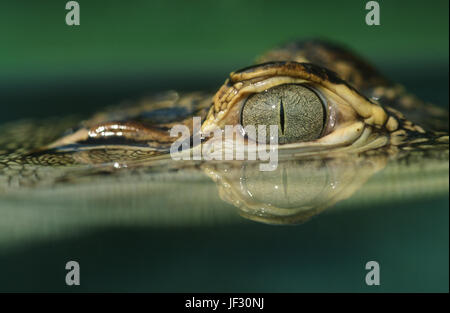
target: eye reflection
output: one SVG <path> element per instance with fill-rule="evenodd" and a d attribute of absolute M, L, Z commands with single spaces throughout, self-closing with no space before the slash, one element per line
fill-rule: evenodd
<path fill-rule="evenodd" d="M 278 140 L 280 144 L 310 141 L 320 138 L 325 126 L 326 116 L 326 110 L 319 96 L 312 90 L 306 86 L 294 84 L 286 84 L 271 88 L 263 92 L 250 96 L 245 103 L 242 109 L 241 116 L 241 124 L 245 127 L 252 124 L 257 129 L 259 125 L 266 125 L 266 142 L 269 142 L 270 133 L 268 129 L 269 125 L 278 125 Z M 258 136 L 250 139 L 257 141 Z"/>
<path fill-rule="evenodd" d="M 383 155 L 365 156 L 353 155 L 352 156 L 318 159 L 303 159 L 280 161 L 276 170 L 267 172 L 259 171 L 259 162 L 237 162 L 210 164 L 204 164 L 203 168 L 205 173 L 216 182 L 219 195 L 223 200 L 234 205 L 243 217 L 256 221 L 271 224 L 296 224 L 304 222 L 325 209 L 351 196 L 375 173 L 386 166 L 387 158 Z"/>
<path fill-rule="evenodd" d="M 256 170 L 250 165 L 245 166 L 242 171 L 241 182 L 241 191 L 250 195 L 255 200 L 277 207 L 287 209 L 297 208 L 300 206 L 310 206 L 327 191 L 328 188 L 332 188 L 332 182 L 330 182 L 329 172 L 324 161 L 299 162 L 285 162 L 280 164 L 275 171 L 260 171 Z M 297 183 L 301 181 L 301 186 Z"/>

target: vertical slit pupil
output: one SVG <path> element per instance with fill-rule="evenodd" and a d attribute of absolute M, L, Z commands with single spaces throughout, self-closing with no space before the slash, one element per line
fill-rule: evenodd
<path fill-rule="evenodd" d="M 280 116 L 280 120 L 281 134 L 284 135 L 285 127 L 284 123 L 285 125 L 284 108 L 282 98 L 280 100 L 280 112 L 279 110 Z"/>

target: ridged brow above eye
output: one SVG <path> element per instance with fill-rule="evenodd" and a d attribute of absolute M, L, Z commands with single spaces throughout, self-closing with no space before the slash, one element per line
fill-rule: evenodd
<path fill-rule="evenodd" d="M 249 96 L 243 105 L 241 112 L 241 124 L 245 127 L 253 124 L 257 131 L 259 125 L 266 125 L 266 143 L 270 138 L 269 125 L 278 125 L 278 143 L 283 144 L 297 142 L 303 142 L 315 140 L 321 137 L 326 127 L 327 116 L 328 114 L 327 109 L 323 100 L 313 89 L 301 84 L 283 84 L 271 88 L 263 92 Z M 257 138 L 249 138 L 257 141 L 258 135 Z"/>

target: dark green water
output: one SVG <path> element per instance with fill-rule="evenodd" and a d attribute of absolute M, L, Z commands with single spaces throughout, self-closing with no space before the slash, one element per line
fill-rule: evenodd
<path fill-rule="evenodd" d="M 56 237 L 38 242 L 33 241 L 1 254 L 1 291 L 149 291 L 188 292 L 198 291 L 211 292 L 297 292 L 324 291 L 328 292 L 345 291 L 369 292 L 390 291 L 448 291 L 448 196 L 430 201 L 418 201 L 403 208 L 396 205 L 325 214 L 301 226 L 279 227 L 247 222 L 214 226 L 160 227 L 125 226 L 102 227 L 84 234 L 60 238 Z M 77 287 L 64 287 L 65 263 L 73 259 L 79 261 L 81 268 L 81 285 Z M 365 286 L 365 262 L 376 259 L 381 265 L 381 285 L 376 287 Z"/>
<path fill-rule="evenodd" d="M 0 246 L 0 291 L 251 291 L 255 292 L 336 291 L 448 291 L 449 271 L 448 193 L 431 198 L 415 199 L 401 198 L 389 203 L 341 205 L 339 209 L 327 211 L 301 226 L 269 226 L 239 218 L 231 205 L 204 202 L 186 207 L 185 216 L 197 214 L 190 223 L 155 223 L 151 213 L 117 207 L 115 212 L 108 212 L 107 206 L 94 211 L 68 204 L 48 201 L 30 203 L 7 199 L 0 202 L 1 235 Z M 69 29 L 64 23 L 64 10 L 61 2 L 51 1 L 41 4 L 22 1 L 1 1 L 0 32 L 3 43 L 0 52 L 0 123 L 26 117 L 62 116 L 71 113 L 88 114 L 104 106 L 160 90 L 216 90 L 231 71 L 249 64 L 255 55 L 287 39 L 320 36 L 345 43 L 370 59 L 389 77 L 403 84 L 419 97 L 448 108 L 448 1 L 437 1 L 424 6 L 422 1 L 380 1 L 382 10 L 382 26 L 372 29 L 363 24 L 364 8 L 360 1 L 349 1 L 344 5 L 331 0 L 316 4 L 308 1 L 278 2 L 269 4 L 229 1 L 218 3 L 200 2 L 188 5 L 178 0 L 177 5 L 139 1 L 129 5 L 113 0 L 106 5 L 81 1 L 82 21 L 79 29 Z M 81 266 L 81 287 L 66 287 L 64 281 L 67 260 L 78 260 Z M 381 287 L 365 286 L 365 262 L 376 259 L 381 265 Z M 150 202 L 163 213 L 181 205 L 150 197 Z"/>

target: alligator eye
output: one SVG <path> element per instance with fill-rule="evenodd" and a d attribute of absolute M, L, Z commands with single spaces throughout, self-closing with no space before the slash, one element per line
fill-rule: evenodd
<path fill-rule="evenodd" d="M 269 142 L 270 136 L 269 125 L 278 125 L 278 143 L 282 144 L 311 141 L 320 138 L 323 132 L 327 118 L 327 111 L 324 104 L 319 96 L 311 89 L 305 86 L 296 84 L 285 84 L 270 88 L 264 92 L 254 94 L 248 98 L 243 107 L 241 113 L 241 123 L 244 128 L 252 124 L 256 129 L 256 138 L 248 138 L 257 142 L 258 136 L 258 125 L 266 125 L 266 143 Z M 249 131 L 248 136 L 251 136 Z"/>

